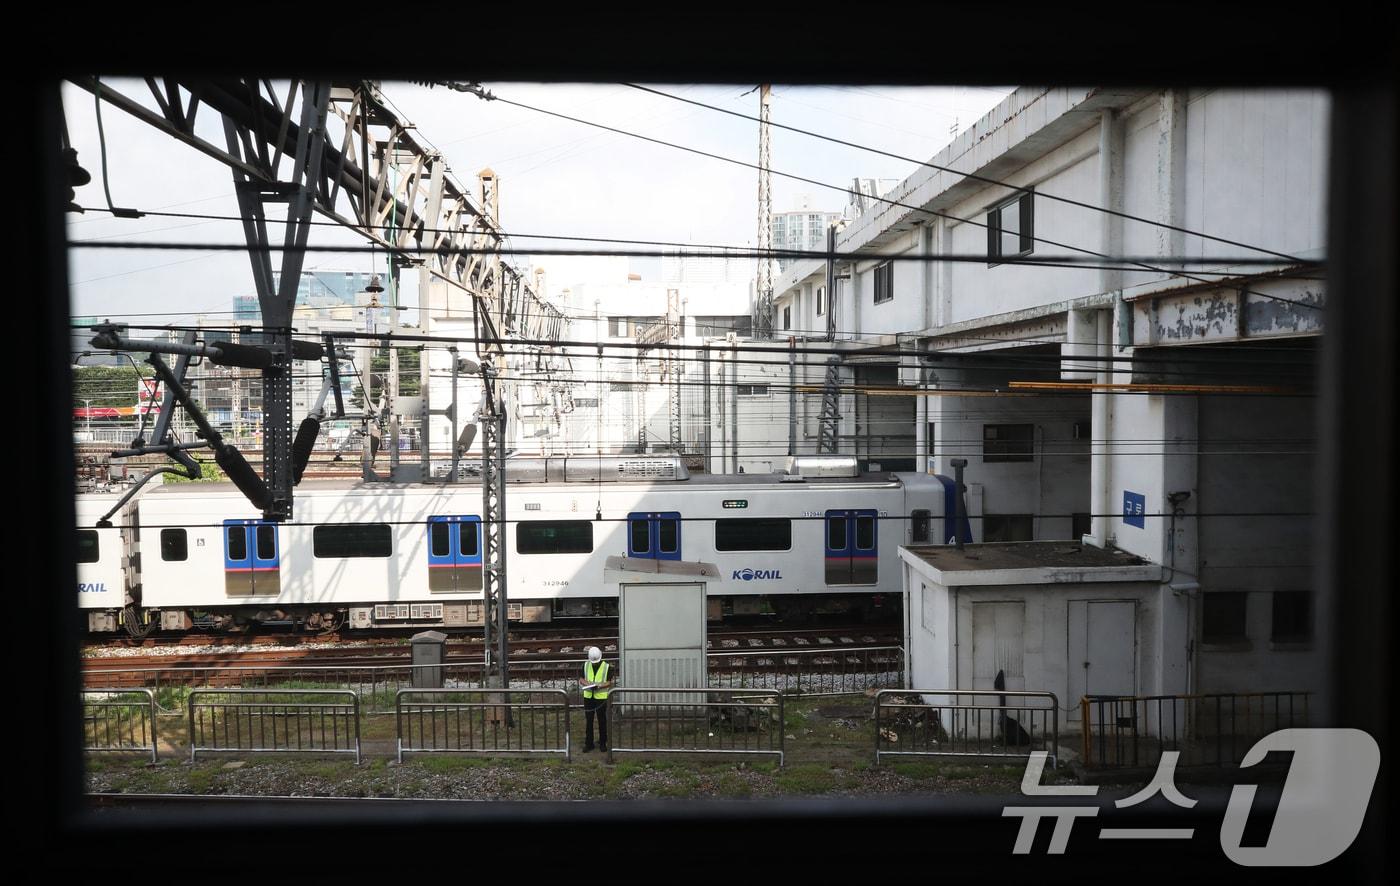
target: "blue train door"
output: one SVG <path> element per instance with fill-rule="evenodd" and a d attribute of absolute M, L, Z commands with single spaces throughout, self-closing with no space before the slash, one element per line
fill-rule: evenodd
<path fill-rule="evenodd" d="M 634 512 L 628 514 L 627 533 L 627 557 L 663 560 L 681 560 L 681 518 L 679 512 Z"/>
<path fill-rule="evenodd" d="M 878 583 L 877 510 L 828 510 L 825 515 L 824 534 L 826 584 L 831 585 L 864 585 Z"/>
<path fill-rule="evenodd" d="M 224 520 L 224 561 L 226 594 L 230 596 L 274 596 L 280 594 L 280 556 L 277 524 L 260 520 Z"/>
<path fill-rule="evenodd" d="M 480 591 L 483 585 L 480 522 L 479 516 L 433 516 L 428 519 L 428 544 L 429 590 L 433 592 L 463 592 Z"/>

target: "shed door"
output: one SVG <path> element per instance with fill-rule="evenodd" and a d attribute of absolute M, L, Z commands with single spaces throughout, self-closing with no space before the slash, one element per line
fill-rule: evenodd
<path fill-rule="evenodd" d="M 1070 696 L 1075 703 L 1083 696 L 1132 696 L 1136 694 L 1136 601 L 1081 601 L 1070 601 L 1068 608 L 1069 662 Z"/>
<path fill-rule="evenodd" d="M 973 647 L 973 689 L 992 691 L 998 671 L 1005 673 L 1006 690 L 1025 691 L 1024 664 L 1024 636 L 1025 604 L 1020 601 L 1001 602 L 975 602 L 972 607 Z"/>

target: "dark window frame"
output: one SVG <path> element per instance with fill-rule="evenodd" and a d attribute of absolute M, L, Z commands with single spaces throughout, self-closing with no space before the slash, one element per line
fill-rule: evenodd
<path fill-rule="evenodd" d="M 986 217 L 988 268 L 1003 263 L 1004 259 L 1021 257 L 1033 253 L 1035 241 L 1034 226 L 1034 191 L 1027 189 L 989 209 Z M 1002 247 L 1002 215 L 1007 208 L 1013 206 L 1017 206 L 1018 236 L 1018 251 L 1014 253 L 1005 252 Z"/>
<path fill-rule="evenodd" d="M 1035 458 L 1035 425 L 1031 423 L 983 423 L 983 447 L 982 458 L 984 463 L 1034 462 Z M 1018 429 L 1017 434 L 1009 437 L 1004 436 L 1001 429 Z M 995 435 L 989 439 L 994 445 L 989 449 L 988 430 L 996 430 Z M 1029 429 L 1029 435 L 1025 437 L 1018 436 L 1022 428 Z M 1020 446 L 1026 444 L 1024 451 Z"/>
<path fill-rule="evenodd" d="M 1309 643 L 1313 640 L 1314 626 L 1314 616 L 1311 595 L 1309 591 L 1274 591 L 1271 596 L 1271 642 L 1283 644 Z"/>
<path fill-rule="evenodd" d="M 874 267 L 873 304 L 882 304 L 892 301 L 894 297 L 893 282 L 893 273 L 894 262 L 886 261 Z"/>
<path fill-rule="evenodd" d="M 826 300 L 825 286 L 819 286 L 816 290 L 816 316 L 825 316 Z"/>
<path fill-rule="evenodd" d="M 328 524 L 318 525 L 313 528 L 313 558 L 318 559 L 387 559 L 393 557 L 393 529 L 388 523 L 352 523 L 348 524 Z"/>
<path fill-rule="evenodd" d="M 527 555 L 591 554 L 595 548 L 592 520 L 540 520 L 538 521 L 520 521 L 516 527 L 516 554 Z M 576 538 L 558 537 L 551 539 L 544 539 L 534 534 L 549 528 L 580 532 Z M 587 548 L 584 550 L 581 540 L 586 533 Z M 563 542 L 574 542 L 565 549 L 560 549 Z M 546 542 L 550 542 L 555 549 L 545 550 Z"/>
<path fill-rule="evenodd" d="M 789 518 L 757 517 L 753 518 L 718 518 L 714 521 L 715 547 L 716 552 L 785 551 L 791 550 L 792 522 Z M 778 530 L 777 535 L 786 534 L 786 546 L 771 546 L 770 538 L 764 530 Z"/>
<path fill-rule="evenodd" d="M 1248 591 L 1209 591 L 1202 595 L 1201 618 L 1201 638 L 1204 645 L 1238 645 L 1248 642 Z"/>
<path fill-rule="evenodd" d="M 184 528 L 172 527 L 161 530 L 159 538 L 160 553 L 162 561 L 171 562 L 182 562 L 188 560 L 188 534 Z M 174 541 L 178 538 L 178 543 Z M 177 552 L 179 556 L 174 556 Z"/>
<path fill-rule="evenodd" d="M 1018 513 L 997 514 L 984 512 L 982 516 L 983 526 L 983 542 L 1004 543 L 1034 540 L 1034 514 Z M 1018 527 L 1027 529 L 1024 533 L 1015 531 Z"/>
<path fill-rule="evenodd" d="M 81 564 L 99 562 L 101 558 L 101 546 L 100 533 L 95 529 L 81 529 L 77 531 L 79 541 L 75 542 L 77 554 L 77 563 Z M 92 542 L 90 547 L 91 553 L 90 558 L 87 553 L 88 547 L 82 543 L 81 539 L 90 538 Z"/>
<path fill-rule="evenodd" d="M 914 509 L 910 511 L 911 543 L 929 543 L 931 536 L 931 512 L 927 509 Z"/>

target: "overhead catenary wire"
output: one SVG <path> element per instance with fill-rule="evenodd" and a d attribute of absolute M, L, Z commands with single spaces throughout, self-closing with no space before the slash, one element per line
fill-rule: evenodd
<path fill-rule="evenodd" d="M 496 96 L 491 96 L 485 100 L 497 101 L 589 126 L 620 133 L 641 140 L 761 171 L 760 165 L 606 125 Z M 987 223 L 905 203 L 888 197 L 871 195 L 871 199 L 917 212 L 983 228 L 991 227 Z M 845 193 L 849 192 L 849 188 L 766 167 L 762 167 L 770 174 Z M 1028 238 L 1032 241 L 1106 258 L 1102 253 L 1082 247 L 1078 247 L 1030 234 Z M 1139 269 L 1203 283 L 1209 282 L 1182 272 L 1171 271 L 1140 262 Z M 1262 298 L 1321 310 L 1323 306 L 1256 292 Z"/>
<path fill-rule="evenodd" d="M 1274 256 L 1292 263 L 1298 263 L 1305 260 L 1289 254 L 1116 210 L 1082 201 L 1057 195 L 1041 190 L 1016 185 L 976 173 L 962 171 L 928 161 L 921 161 L 881 149 L 781 123 L 770 122 L 769 125 L 813 138 L 849 147 L 988 184 L 1007 188 L 1022 194 L 1033 194 L 1037 197 L 1102 213 L 1132 221 Z M 699 106 L 717 112 L 760 123 L 757 117 L 662 91 L 654 88 L 632 83 L 622 85 L 671 100 Z"/>

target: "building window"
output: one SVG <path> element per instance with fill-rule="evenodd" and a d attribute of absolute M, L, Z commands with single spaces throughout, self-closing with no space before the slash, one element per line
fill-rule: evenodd
<path fill-rule="evenodd" d="M 818 287 L 816 291 L 816 316 L 824 316 L 826 307 L 825 291 L 824 287 Z"/>
<path fill-rule="evenodd" d="M 778 518 L 750 518 L 746 519 L 716 519 L 715 524 L 715 550 L 720 551 L 783 551 L 791 549 L 791 520 Z"/>
<path fill-rule="evenodd" d="M 927 422 L 926 433 L 926 455 L 933 458 L 936 454 L 935 438 L 935 422 Z"/>
<path fill-rule="evenodd" d="M 769 385 L 765 384 L 740 384 L 736 386 L 736 394 L 741 397 L 765 397 L 769 395 Z"/>
<path fill-rule="evenodd" d="M 591 553 L 593 549 L 593 527 L 590 521 L 523 521 L 518 524 L 516 551 L 521 554 L 566 554 Z"/>
<path fill-rule="evenodd" d="M 596 408 L 599 406 L 599 402 L 598 398 L 573 398 L 572 402 L 574 407 L 579 408 Z"/>
<path fill-rule="evenodd" d="M 992 209 L 987 216 L 987 239 L 989 264 L 997 264 L 998 260 L 1030 254 L 1034 248 L 1033 229 L 1033 194 L 1025 193 Z"/>
<path fill-rule="evenodd" d="M 983 543 L 1033 541 L 1033 519 L 1031 514 L 983 514 Z"/>
<path fill-rule="evenodd" d="M 874 303 L 878 304 L 892 300 L 893 296 L 892 275 L 893 263 L 885 262 L 875 268 L 874 273 Z"/>
<path fill-rule="evenodd" d="M 609 387 L 610 391 L 616 392 L 621 391 L 630 391 L 634 388 L 631 382 L 611 382 Z"/>
<path fill-rule="evenodd" d="M 99 533 L 95 530 L 77 530 L 77 563 L 89 563 L 98 562 L 100 546 L 99 541 Z"/>
<path fill-rule="evenodd" d="M 1278 643 L 1297 643 L 1310 641 L 1312 637 L 1310 594 L 1305 591 L 1281 591 L 1272 593 L 1272 624 L 1271 641 Z"/>
<path fill-rule="evenodd" d="M 783 310 L 783 330 L 791 330 L 791 306 L 785 306 Z"/>
<path fill-rule="evenodd" d="M 1239 643 L 1247 640 L 1246 624 L 1247 604 L 1247 592 L 1210 592 L 1203 595 L 1202 614 L 1202 641 L 1209 644 Z"/>
<path fill-rule="evenodd" d="M 984 462 L 1028 462 L 1034 460 L 1034 424 L 984 424 L 983 457 Z"/>
<path fill-rule="evenodd" d="M 187 533 L 184 528 L 168 528 L 162 530 L 160 534 L 160 541 L 161 559 L 165 561 L 184 561 L 188 559 Z"/>
<path fill-rule="evenodd" d="M 392 532 L 390 526 L 384 523 L 367 524 L 323 525 L 313 529 L 313 556 L 320 559 L 389 558 L 392 553 Z"/>
<path fill-rule="evenodd" d="M 608 323 L 609 333 L 611 337 L 629 337 L 631 333 L 629 326 L 629 320 L 625 317 L 614 317 L 608 319 Z"/>

